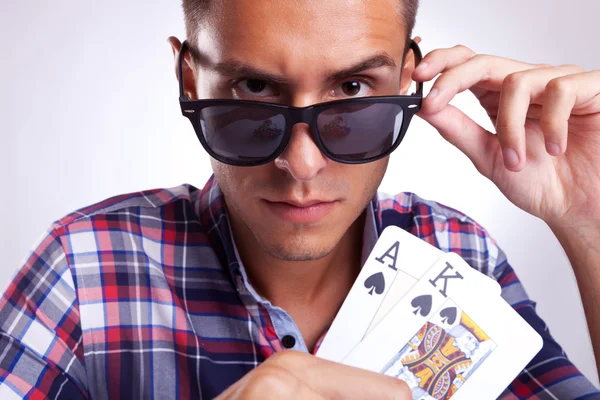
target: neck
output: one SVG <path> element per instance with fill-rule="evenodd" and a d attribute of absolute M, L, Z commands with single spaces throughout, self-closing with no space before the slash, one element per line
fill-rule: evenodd
<path fill-rule="evenodd" d="M 318 260 L 302 261 L 286 261 L 271 256 L 261 248 L 245 225 L 241 227 L 232 217 L 232 227 L 238 250 L 248 276 L 254 288 L 272 303 L 285 309 L 296 304 L 313 305 L 324 300 L 330 300 L 338 294 L 345 298 L 360 270 L 363 231 L 365 220 L 365 212 L 349 228 L 333 250 L 326 256 Z"/>
<path fill-rule="evenodd" d="M 322 259 L 307 261 L 286 261 L 273 257 L 261 248 L 245 224 L 232 216 L 231 221 L 237 248 L 250 281 L 257 292 L 273 304 L 287 311 L 297 324 L 310 351 L 324 331 L 332 322 L 360 271 L 361 263 L 362 240 L 366 213 L 364 213 L 353 223 L 332 251 Z"/>
<path fill-rule="evenodd" d="M 246 225 L 233 215 L 231 215 L 231 223 L 238 251 L 243 262 L 249 279 L 256 291 L 274 305 L 286 310 L 296 324 L 309 351 L 313 352 L 315 346 L 319 339 L 335 317 L 360 271 L 363 232 L 365 224 L 365 211 L 350 227 L 332 251 L 322 259 L 307 261 L 287 261 L 275 258 L 266 252 L 258 243 Z"/>

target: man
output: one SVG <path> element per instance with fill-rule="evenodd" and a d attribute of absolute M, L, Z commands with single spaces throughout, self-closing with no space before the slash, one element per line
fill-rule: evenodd
<path fill-rule="evenodd" d="M 357 127 L 334 119 L 289 125 L 286 116 L 300 111 L 255 105 L 251 113 L 238 100 L 278 103 L 297 107 L 359 97 L 406 94 L 412 79 L 425 83 L 441 73 L 418 114 L 469 157 L 480 172 L 493 181 L 514 204 L 547 222 L 567 252 L 579 285 L 596 355 L 600 357 L 600 317 L 594 308 L 600 303 L 600 208 L 600 72 L 585 72 L 575 66 L 533 65 L 491 56 L 479 56 L 463 46 L 437 50 L 426 56 L 415 71 L 415 52 L 408 47 L 417 8 L 417 0 L 269 0 L 184 0 L 189 51 L 175 38 L 170 38 L 183 91 L 183 111 L 191 117 L 203 146 L 211 152 L 214 175 L 202 191 L 188 186 L 120 196 L 76 212 L 56 222 L 12 282 L 0 303 L 0 398 L 214 398 L 411 398 L 409 387 L 400 380 L 319 359 L 314 355 L 379 233 L 388 225 L 398 225 L 442 249 L 460 254 L 474 267 L 500 281 L 504 297 L 544 338 L 544 348 L 505 392 L 504 398 L 600 398 L 600 394 L 567 359 L 538 316 L 506 258 L 480 226 L 459 213 L 409 194 L 391 198 L 375 194 L 387 167 L 387 155 L 399 137 L 366 151 L 381 131 L 373 128 L 370 142 L 334 150 L 337 139 Z M 463 90 L 472 90 L 497 126 L 497 136 L 482 129 L 448 102 Z M 371 106 L 366 101 L 346 104 L 337 114 L 349 114 Z M 230 141 L 213 133 L 235 123 L 238 135 L 230 133 Z M 193 103 L 186 99 L 230 99 L 236 102 Z M 336 115 L 326 104 L 319 115 Z M 272 146 L 285 136 L 289 141 L 285 147 Z M 394 119 L 392 134 L 400 133 Z M 337 129 L 324 128 L 332 120 Z"/>

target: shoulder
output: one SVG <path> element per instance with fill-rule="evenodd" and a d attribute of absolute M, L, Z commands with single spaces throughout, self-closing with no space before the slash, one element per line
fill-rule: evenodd
<path fill-rule="evenodd" d="M 198 221 L 193 214 L 197 209 L 196 205 L 201 192 L 191 185 L 182 185 L 174 188 L 148 190 L 115 196 L 72 212 L 52 223 L 34 245 L 18 273 L 17 277 L 35 274 L 50 268 L 60 275 L 79 262 L 87 264 L 88 260 L 101 258 L 103 253 L 116 252 L 132 249 L 132 243 L 164 242 L 172 232 L 180 228 L 176 221 L 186 221 L 179 216 L 189 209 L 188 219 Z M 157 246 L 147 246 L 153 249 Z"/>
<path fill-rule="evenodd" d="M 132 210 L 136 210 L 135 213 L 143 214 L 146 213 L 150 214 L 157 210 L 172 207 L 178 203 L 194 203 L 200 195 L 200 191 L 191 185 L 185 184 L 172 188 L 166 188 L 141 191 L 115 196 L 74 211 L 56 221 L 55 225 L 64 227 L 72 225 L 82 221 L 88 220 L 109 215 L 116 215 L 128 213 L 131 214 Z"/>
<path fill-rule="evenodd" d="M 378 218 L 381 224 L 381 229 L 391 225 L 399 226 L 432 245 L 445 252 L 455 252 L 468 262 L 471 266 L 485 274 L 497 278 L 503 273 L 502 269 L 506 262 L 506 256 L 485 228 L 464 213 L 435 201 L 424 199 L 413 193 L 406 192 L 392 195 L 379 192 L 377 196 L 377 208 Z"/>
<path fill-rule="evenodd" d="M 74 211 L 55 221 L 52 225 L 52 229 L 63 236 L 71 236 L 80 233 L 91 233 L 101 231 L 134 231 L 140 234 L 152 236 L 155 230 L 162 230 L 186 221 L 197 221 L 198 203 L 201 191 L 190 185 L 185 184 L 172 188 L 165 188 L 148 190 L 118 195 Z"/>
<path fill-rule="evenodd" d="M 72 268 L 77 266 L 95 264 L 110 258 L 131 259 L 135 254 L 160 262 L 184 246 L 188 248 L 196 247 L 205 249 L 201 253 L 210 253 L 207 257 L 213 256 L 208 235 L 210 219 L 202 218 L 201 203 L 203 192 L 188 184 L 176 187 L 143 191 L 116 196 L 75 211 L 54 222 L 50 229 L 51 234 L 62 246 Z M 218 200 L 212 204 L 214 209 L 222 208 Z"/>

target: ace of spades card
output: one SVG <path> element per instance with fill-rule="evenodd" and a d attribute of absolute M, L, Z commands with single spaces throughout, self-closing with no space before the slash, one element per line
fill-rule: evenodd
<path fill-rule="evenodd" d="M 322 358 L 337 362 L 341 361 L 355 345 L 361 341 L 396 277 L 399 271 L 397 264 L 398 255 L 402 245 L 399 240 L 393 238 L 392 232 L 385 230 L 376 244 L 368 258 L 334 320 L 318 350 L 317 355 Z"/>
<path fill-rule="evenodd" d="M 496 399 L 541 348 L 543 343 L 541 337 L 497 294 L 471 290 L 472 281 L 465 278 L 464 269 L 454 262 L 456 255 L 449 254 L 441 258 L 385 317 L 350 353 L 342 363 L 397 377 L 407 383 L 413 392 L 413 399 Z"/>

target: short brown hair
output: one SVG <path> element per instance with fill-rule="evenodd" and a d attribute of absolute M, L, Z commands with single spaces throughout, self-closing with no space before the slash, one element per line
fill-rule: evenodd
<path fill-rule="evenodd" d="M 197 35 L 198 29 L 202 22 L 206 14 L 210 0 L 182 0 L 182 6 L 184 14 L 187 39 L 193 49 L 197 44 Z M 417 12 L 419 5 L 419 0 L 400 0 L 401 5 L 400 14 L 406 29 L 406 40 L 410 39 L 415 25 Z"/>

